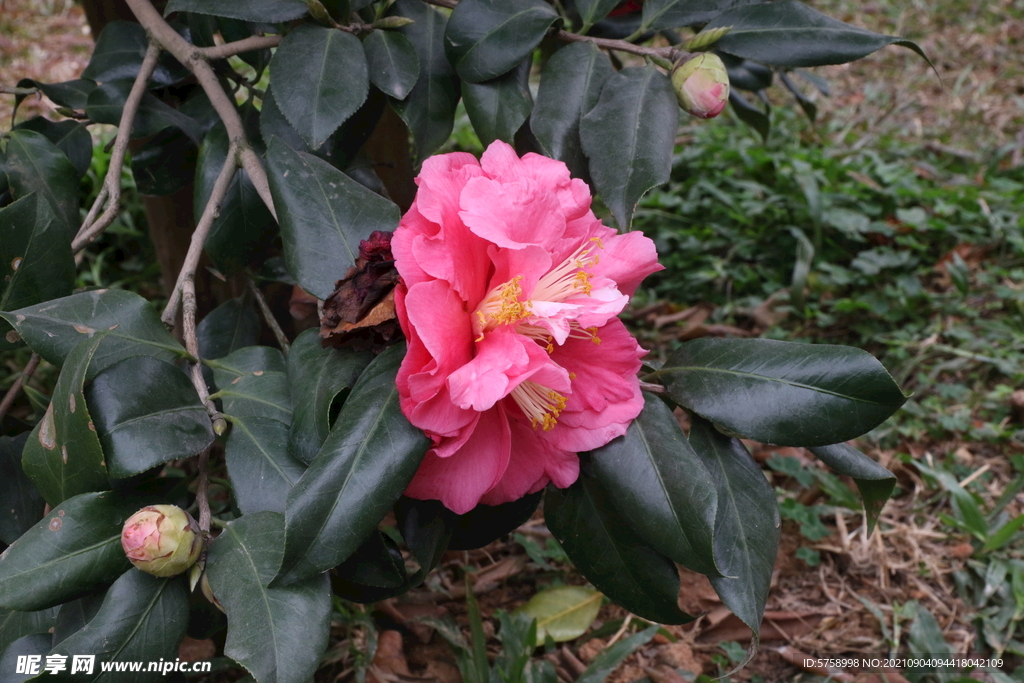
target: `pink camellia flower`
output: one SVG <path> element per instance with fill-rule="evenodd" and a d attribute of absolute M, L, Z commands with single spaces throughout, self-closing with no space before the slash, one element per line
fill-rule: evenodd
<path fill-rule="evenodd" d="M 644 276 L 661 269 L 653 242 L 638 231 L 620 235 L 600 222 L 590 210 L 591 198 L 587 184 L 571 177 L 564 163 L 531 153 L 519 158 L 511 146 L 496 140 L 478 160 L 465 152 L 427 158 L 417 179 L 418 195 L 394 234 L 391 245 L 402 280 L 396 291 L 397 314 L 409 347 L 397 377 L 401 409 L 412 424 L 424 430 L 434 442 L 405 494 L 416 499 L 436 499 L 462 515 L 480 503 L 496 506 L 542 489 L 549 481 L 562 488 L 571 485 L 579 474 L 578 452 L 596 448 L 623 434 L 643 405 L 637 376 L 643 351 L 617 317 Z"/>

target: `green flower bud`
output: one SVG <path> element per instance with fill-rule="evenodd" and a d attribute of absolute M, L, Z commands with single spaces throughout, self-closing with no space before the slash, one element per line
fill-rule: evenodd
<path fill-rule="evenodd" d="M 720 114 L 728 101 L 729 93 L 729 78 L 723 62 L 717 55 L 710 53 L 703 53 L 685 62 L 678 63 L 673 70 L 671 78 L 680 106 L 689 113 L 700 118 L 712 118 Z"/>
<path fill-rule="evenodd" d="M 168 577 L 182 573 L 195 563 L 201 554 L 203 544 L 199 526 L 187 512 L 173 505 L 157 505 L 144 507 L 128 519 L 123 526 L 121 540 L 124 551 L 133 565 L 143 571 L 159 577 Z"/>

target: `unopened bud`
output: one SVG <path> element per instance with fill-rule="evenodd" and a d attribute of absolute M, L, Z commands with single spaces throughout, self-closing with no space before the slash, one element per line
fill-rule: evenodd
<path fill-rule="evenodd" d="M 677 64 L 672 73 L 671 79 L 680 105 L 687 112 L 700 118 L 712 118 L 720 114 L 728 101 L 729 93 L 729 78 L 723 62 L 717 55 L 710 53 L 703 53 L 683 63 Z"/>
<path fill-rule="evenodd" d="M 373 22 L 372 27 L 376 29 L 397 29 L 415 23 L 413 19 L 407 17 L 397 16 L 388 16 L 380 18 Z"/>
<path fill-rule="evenodd" d="M 170 577 L 184 572 L 199 559 L 203 544 L 199 526 L 187 512 L 173 505 L 156 505 L 143 508 L 129 518 L 124 524 L 121 538 L 122 546 L 128 558 L 138 569 L 159 577 Z"/>

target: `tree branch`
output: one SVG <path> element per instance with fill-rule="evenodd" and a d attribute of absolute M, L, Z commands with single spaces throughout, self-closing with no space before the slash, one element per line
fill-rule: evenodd
<path fill-rule="evenodd" d="M 247 285 L 254 297 L 266 322 L 271 329 L 282 351 L 287 355 L 290 350 L 290 344 L 286 336 L 275 318 L 262 293 L 258 287 L 251 278 L 246 278 Z"/>
<path fill-rule="evenodd" d="M 21 374 L 13 383 L 0 402 L 0 423 L 2 423 L 3 419 L 13 404 L 18 394 L 34 373 L 40 362 L 40 355 L 33 353 Z"/>
<path fill-rule="evenodd" d="M 199 221 L 192 235 L 189 247 L 177 279 L 161 318 L 165 325 L 173 327 L 179 305 L 181 304 L 186 282 L 194 288 L 194 276 L 199 263 L 204 245 L 239 164 L 238 146 L 232 142 L 228 150 L 223 167 L 218 175 Z M 197 349 L 188 348 L 188 328 L 186 320 L 185 332 L 186 336 L 186 347 L 190 354 L 198 358 Z"/>
<path fill-rule="evenodd" d="M 72 251 L 76 254 L 82 250 L 110 225 L 116 217 L 120 209 L 121 187 L 121 174 L 135 117 L 142 99 L 146 92 L 146 86 L 156 67 L 160 51 L 160 47 L 150 40 L 142 65 L 124 105 L 103 186 L 72 243 Z M 104 212 L 96 218 L 102 208 Z"/>
<path fill-rule="evenodd" d="M 200 49 L 201 54 L 208 60 L 214 60 L 223 59 L 250 51 L 272 48 L 280 44 L 283 36 L 277 35 L 266 35 L 264 36 L 252 36 L 237 41 Z"/>
<path fill-rule="evenodd" d="M 240 151 L 242 164 L 265 204 L 276 219 L 276 214 L 265 171 L 257 156 L 251 149 L 245 135 L 243 124 L 234 104 L 225 92 L 208 61 L 205 51 L 189 43 L 170 26 L 148 0 L 125 0 L 137 19 L 153 40 L 170 53 L 194 74 L 225 126 L 229 139 Z"/>

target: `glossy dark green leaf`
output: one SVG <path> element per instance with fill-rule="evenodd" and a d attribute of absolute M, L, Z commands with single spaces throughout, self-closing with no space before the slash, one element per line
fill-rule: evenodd
<path fill-rule="evenodd" d="M 274 23 L 288 21 L 299 18 L 307 13 L 307 6 L 304 0 L 249 0 L 242 2 L 235 0 L 170 0 L 165 10 L 166 14 L 182 11 L 263 23 Z"/>
<path fill-rule="evenodd" d="M 580 139 L 580 119 L 597 104 L 604 82 L 615 72 L 607 55 L 589 41 L 566 45 L 550 57 L 545 67 L 530 122 L 531 129 L 546 155 L 566 163 L 574 177 L 589 177 L 586 160 Z"/>
<path fill-rule="evenodd" d="M 525 60 L 504 75 L 486 82 L 474 83 L 463 81 L 461 88 L 466 110 L 475 131 L 485 147 L 495 140 L 499 139 L 509 143 L 513 143 L 515 134 L 530 115 L 533 103 L 529 87 L 530 60 Z"/>
<path fill-rule="evenodd" d="M 17 83 L 17 87 L 34 87 L 39 89 L 51 100 L 58 105 L 72 109 L 81 110 L 85 108 L 88 95 L 97 86 L 94 81 L 87 79 L 79 79 L 53 84 L 47 84 L 31 79 L 23 79 Z"/>
<path fill-rule="evenodd" d="M 330 628 L 331 600 L 327 575 L 314 576 L 290 586 L 267 588 L 281 564 L 285 542 L 284 521 L 280 513 L 262 512 L 244 516 L 230 523 L 210 547 L 207 568 L 210 585 L 219 602 L 223 605 L 228 617 L 228 631 L 224 652 L 245 667 L 261 683 L 306 683 L 312 676 L 327 645 Z"/>
<path fill-rule="evenodd" d="M 296 130 L 287 120 L 277 104 L 272 89 L 268 87 L 265 93 L 259 119 L 260 135 L 268 147 L 275 136 L 293 150 L 305 152 L 311 152 L 308 146 Z M 218 132 L 218 156 L 223 159 L 227 149 L 227 137 L 225 129 L 221 125 Z M 217 173 L 212 173 L 207 181 L 211 188 Z M 217 165 L 218 172 L 223 161 L 219 161 Z"/>
<path fill-rule="evenodd" d="M 360 376 L 322 448 L 288 497 L 286 554 L 279 583 L 300 581 L 337 565 L 349 556 L 376 526 L 409 483 L 430 443 L 422 431 L 409 424 L 399 408 L 395 377 L 405 351 L 404 344 L 391 347 L 375 359 Z"/>
<path fill-rule="evenodd" d="M 413 45 L 403 34 L 393 31 L 373 31 L 363 41 L 370 82 L 386 94 L 397 99 L 404 99 L 410 92 L 415 84 L 420 72 L 419 58 Z"/>
<path fill-rule="evenodd" d="M 29 194 L 0 210 L 0 310 L 9 311 L 68 295 L 74 286 L 75 266 L 70 243 L 65 228 L 53 214 L 48 203 L 37 194 Z M 0 322 L 0 334 L 10 329 L 7 323 Z"/>
<path fill-rule="evenodd" d="M 895 488 L 896 478 L 894 474 L 858 450 L 844 443 L 839 443 L 809 449 L 816 457 L 838 474 L 849 476 L 853 478 L 863 499 L 869 535 L 871 533 L 882 509 Z"/>
<path fill-rule="evenodd" d="M 42 673 L 46 655 L 50 648 L 52 641 L 51 635 L 35 633 L 24 636 L 10 644 L 0 657 L 0 670 L 5 671 L 4 683 L 20 683 L 37 677 L 31 673 L 17 673 L 20 658 L 34 656 L 40 657 L 38 666 L 35 670 L 36 673 Z"/>
<path fill-rule="evenodd" d="M 894 44 L 909 48 L 927 60 L 921 48 L 914 43 L 896 36 L 888 36 L 850 25 L 817 11 L 796 0 L 775 0 L 731 9 L 719 14 L 707 25 L 706 29 L 730 26 L 729 32 L 715 43 L 715 48 L 737 56 L 768 64 L 787 67 L 802 67 L 845 63 L 859 59 L 883 47 Z"/>
<path fill-rule="evenodd" d="M 597 189 L 612 212 L 621 228 L 628 228 L 636 204 L 647 190 L 670 179 L 672 153 L 679 114 L 679 106 L 669 78 L 653 67 L 629 67 L 612 75 L 605 82 L 597 105 L 582 117 L 580 131 L 583 148 L 589 160 L 590 174 Z"/>
<path fill-rule="evenodd" d="M 288 453 L 289 424 L 271 418 L 251 416 L 242 417 L 231 415 L 229 419 L 232 426 L 225 445 L 225 459 L 239 509 L 245 514 L 262 511 L 284 512 L 288 494 L 307 467 Z"/>
<path fill-rule="evenodd" d="M 711 3 L 704 0 L 647 0 L 643 3 L 642 18 L 642 26 L 646 29 L 655 30 L 680 27 L 706 23 L 726 9 L 752 4 L 759 0 L 717 0 Z"/>
<path fill-rule="evenodd" d="M 293 342 L 288 358 L 288 380 L 293 409 L 289 441 L 291 454 L 302 462 L 308 463 L 312 461 L 329 434 L 331 406 L 342 392 L 352 387 L 359 375 L 374 357 L 370 352 L 361 352 L 350 349 L 322 348 L 317 329 L 303 331 Z"/>
<path fill-rule="evenodd" d="M 713 477 L 718 497 L 718 508 L 715 521 L 714 543 L 716 563 L 723 576 L 711 579 L 711 583 L 725 605 L 752 630 L 757 639 L 769 588 L 780 536 L 780 521 L 774 490 L 741 442 L 718 432 L 710 423 L 695 416 L 690 434 L 690 443 Z"/>
<path fill-rule="evenodd" d="M 254 346 L 258 342 L 261 324 L 259 316 L 253 305 L 239 297 L 226 301 L 205 316 L 197 326 L 197 334 L 200 356 L 205 359 L 218 359 L 244 347 Z"/>
<path fill-rule="evenodd" d="M 17 130 L 10 133 L 7 142 L 5 168 L 12 196 L 17 200 L 34 193 L 47 202 L 65 235 L 64 239 L 70 240 L 78 230 L 80 220 L 78 204 L 79 176 L 66 155 L 42 134 L 28 130 Z"/>
<path fill-rule="evenodd" d="M 89 62 L 82 74 L 83 79 L 104 83 L 122 79 L 135 79 L 143 62 L 148 43 L 145 29 L 139 23 L 124 21 L 112 21 L 106 24 L 98 37 Z M 168 86 L 181 80 L 189 75 L 189 71 L 167 53 L 163 53 L 149 82 L 153 86 Z"/>
<path fill-rule="evenodd" d="M 759 133 L 763 141 L 766 141 L 770 131 L 770 112 L 761 110 L 733 89 L 729 94 L 729 101 L 738 118 L 744 123 L 752 128 Z"/>
<path fill-rule="evenodd" d="M 621 0 L 576 0 L 575 5 L 585 28 L 591 26 L 606 17 L 610 11 L 617 6 Z"/>
<path fill-rule="evenodd" d="M 554 9 L 542 0 L 465 0 L 458 4 L 449 19 L 445 35 L 448 54 L 460 77 L 471 82 L 487 81 L 507 73 L 531 53 L 558 17 Z"/>
<path fill-rule="evenodd" d="M 729 77 L 730 87 L 751 91 L 761 90 L 771 86 L 774 78 L 774 73 L 770 68 L 758 63 L 732 56 L 726 53 L 720 53 L 719 56 L 726 68 Z"/>
<path fill-rule="evenodd" d="M 152 357 L 135 356 L 124 359 L 105 370 L 94 379 L 86 394 L 107 461 L 107 469 L 113 478 L 122 478 L 137 474 L 169 460 L 192 457 L 212 443 L 214 437 L 209 417 L 187 375 L 175 366 Z"/>
<path fill-rule="evenodd" d="M 215 218 L 204 248 L 219 269 L 228 274 L 242 270 L 277 234 L 276 223 L 243 168 L 235 173 Z M 225 162 L 229 144 L 226 129 L 219 123 L 204 138 L 195 167 L 195 193 L 194 197 L 195 219 L 198 222 L 211 194 L 216 180 Z M 271 99 L 265 99 L 261 121 L 268 110 L 276 108 Z"/>
<path fill-rule="evenodd" d="M 353 583 L 365 586 L 384 588 L 395 588 L 402 585 L 406 578 L 405 567 L 401 552 L 390 538 L 375 528 L 368 537 L 363 541 L 352 555 L 335 569 L 335 576 Z"/>
<path fill-rule="evenodd" d="M 400 212 L 396 205 L 362 186 L 323 160 L 308 154 L 291 150 L 283 143 L 276 141 L 270 144 L 268 156 L 270 186 L 281 222 L 285 260 L 290 272 L 304 289 L 324 300 L 333 292 L 336 281 L 342 278 L 358 257 L 359 242 L 375 230 L 392 231 L 398 224 Z"/>
<path fill-rule="evenodd" d="M 37 116 L 16 125 L 15 130 L 31 130 L 42 134 L 62 151 L 74 167 L 78 173 L 79 177 L 84 176 L 88 170 L 92 159 L 92 138 L 87 129 L 83 124 L 70 120 L 55 122 L 49 120 L 41 116 Z"/>
<path fill-rule="evenodd" d="M 647 644 L 658 632 L 660 626 L 655 624 L 642 631 L 625 638 L 601 651 L 578 678 L 576 683 L 603 683 L 610 675 L 623 661 L 637 650 Z"/>
<path fill-rule="evenodd" d="M 292 407 L 284 358 L 278 349 L 262 346 L 250 346 L 235 351 L 226 357 L 208 363 L 214 370 L 214 381 L 218 391 L 214 396 L 222 401 L 223 411 L 231 416 L 271 418 L 287 425 L 291 421 Z"/>
<path fill-rule="evenodd" d="M 641 413 L 630 425 L 625 435 L 594 451 L 592 461 L 594 471 L 618 511 L 649 545 L 678 563 L 704 574 L 716 575 L 713 546 L 713 536 L 718 497 L 711 476 L 691 447 L 674 414 L 661 400 L 645 393 L 645 404 Z"/>
<path fill-rule="evenodd" d="M 545 519 L 549 529 L 579 571 L 599 590 L 619 605 L 641 617 L 662 624 L 685 623 L 694 619 L 678 608 L 679 575 L 673 562 L 640 541 L 625 519 L 615 512 L 609 494 L 596 479 L 581 472 L 580 478 L 571 487 L 564 489 L 548 488 L 545 497 Z"/>
<path fill-rule="evenodd" d="M 22 466 L 48 503 L 53 506 L 73 496 L 87 492 L 104 490 L 109 486 L 103 451 L 92 420 L 83 389 L 90 364 L 105 339 L 105 333 L 101 333 L 89 339 L 85 339 L 69 354 L 55 386 L 51 401 L 42 418 L 30 435 L 23 451 Z"/>
<path fill-rule="evenodd" d="M 69 352 L 80 342 L 95 335 L 98 331 L 109 331 L 106 340 L 95 356 L 87 378 L 91 378 L 100 370 L 127 356 L 143 354 L 171 361 L 188 355 L 163 326 L 156 312 L 147 301 L 135 293 L 122 290 L 99 289 L 77 294 L 10 312 L 0 312 L 32 349 L 50 363 L 61 366 Z"/>
<path fill-rule="evenodd" d="M 892 378 L 875 358 L 860 349 L 842 346 L 795 343 L 761 339 L 708 339 L 685 342 L 668 360 L 659 372 L 672 399 L 716 424 L 726 432 L 766 443 L 788 446 L 822 446 L 852 439 L 878 426 L 901 406 L 906 399 Z"/>
<path fill-rule="evenodd" d="M 0 608 L 31 611 L 48 608 L 78 597 L 99 584 L 109 581 L 131 567 L 120 544 L 121 529 L 125 520 L 139 508 L 138 504 L 112 492 L 82 494 L 63 502 L 0 555 Z"/>
<path fill-rule="evenodd" d="M 131 137 L 136 138 L 153 135 L 168 127 L 177 127 L 197 146 L 201 143 L 203 135 L 202 126 L 193 118 L 173 108 L 151 94 L 145 93 L 142 98 L 132 128 Z M 86 109 L 87 116 L 95 122 L 119 125 L 123 107 L 133 84 L 131 80 L 115 80 L 102 84 L 89 94 Z"/>
<path fill-rule="evenodd" d="M 402 496 L 395 506 L 395 514 L 398 527 L 404 541 L 421 567 L 419 571 L 423 576 L 439 564 L 446 550 L 453 531 L 455 514 L 449 510 L 438 500 L 418 500 Z"/>
<path fill-rule="evenodd" d="M 198 155 L 197 146 L 178 128 L 166 128 L 150 139 L 132 155 L 131 170 L 138 190 L 141 194 L 160 196 L 172 194 L 191 183 L 195 171 Z"/>
<path fill-rule="evenodd" d="M 21 462 L 23 449 L 29 434 L 23 433 L 14 437 L 0 436 L 0 542 L 10 545 L 42 517 L 45 505 L 44 499 L 32 482 L 23 471 Z M 0 650 L 7 644 L 2 639 L 3 626 L 0 624 Z"/>
<path fill-rule="evenodd" d="M 0 653 L 15 641 L 24 636 L 32 634 L 48 633 L 50 629 L 54 627 L 58 611 L 56 607 L 32 612 L 26 612 L 4 609 L 0 609 Z M 7 675 L 11 670 L 0 669 Z"/>
<path fill-rule="evenodd" d="M 412 19 L 414 23 L 402 27 L 398 30 L 408 38 L 415 48 L 420 67 L 415 86 L 404 100 L 392 101 L 392 106 L 405 122 L 413 135 L 417 157 L 422 161 L 446 142 L 453 129 L 455 112 L 460 96 L 459 81 L 445 53 L 444 40 L 446 17 L 428 5 L 417 0 L 399 0 L 389 9 L 389 16 L 400 16 Z"/>
<path fill-rule="evenodd" d="M 368 85 L 367 65 L 362 46 L 357 38 L 350 33 L 308 24 L 304 24 L 291 31 L 278 47 L 270 64 L 270 76 L 276 103 L 287 119 L 312 149 L 317 149 L 350 116 L 355 112 L 366 98 Z"/>
<path fill-rule="evenodd" d="M 145 671 L 137 673 L 103 672 L 102 663 L 119 662 L 174 660 L 178 653 L 178 646 L 185 634 L 189 617 L 189 601 L 186 577 L 158 578 L 133 568 L 119 577 L 109 589 L 97 613 L 82 629 L 63 640 L 51 650 L 51 654 L 65 655 L 70 665 L 72 655 L 85 653 L 97 655 L 92 676 L 70 675 L 70 667 L 55 678 L 64 681 L 148 681 L 160 679 L 160 674 Z"/>
<path fill-rule="evenodd" d="M 56 616 L 56 620 L 53 626 L 53 644 L 57 645 L 71 635 L 79 631 L 96 615 L 106 595 L 106 590 L 98 589 L 78 599 L 67 602 L 60 606 Z"/>
<path fill-rule="evenodd" d="M 529 520 L 539 503 L 544 492 L 538 491 L 511 502 L 493 506 L 481 504 L 464 514 L 454 516 L 448 548 L 452 550 L 470 550 L 482 547 L 510 533 Z"/>

